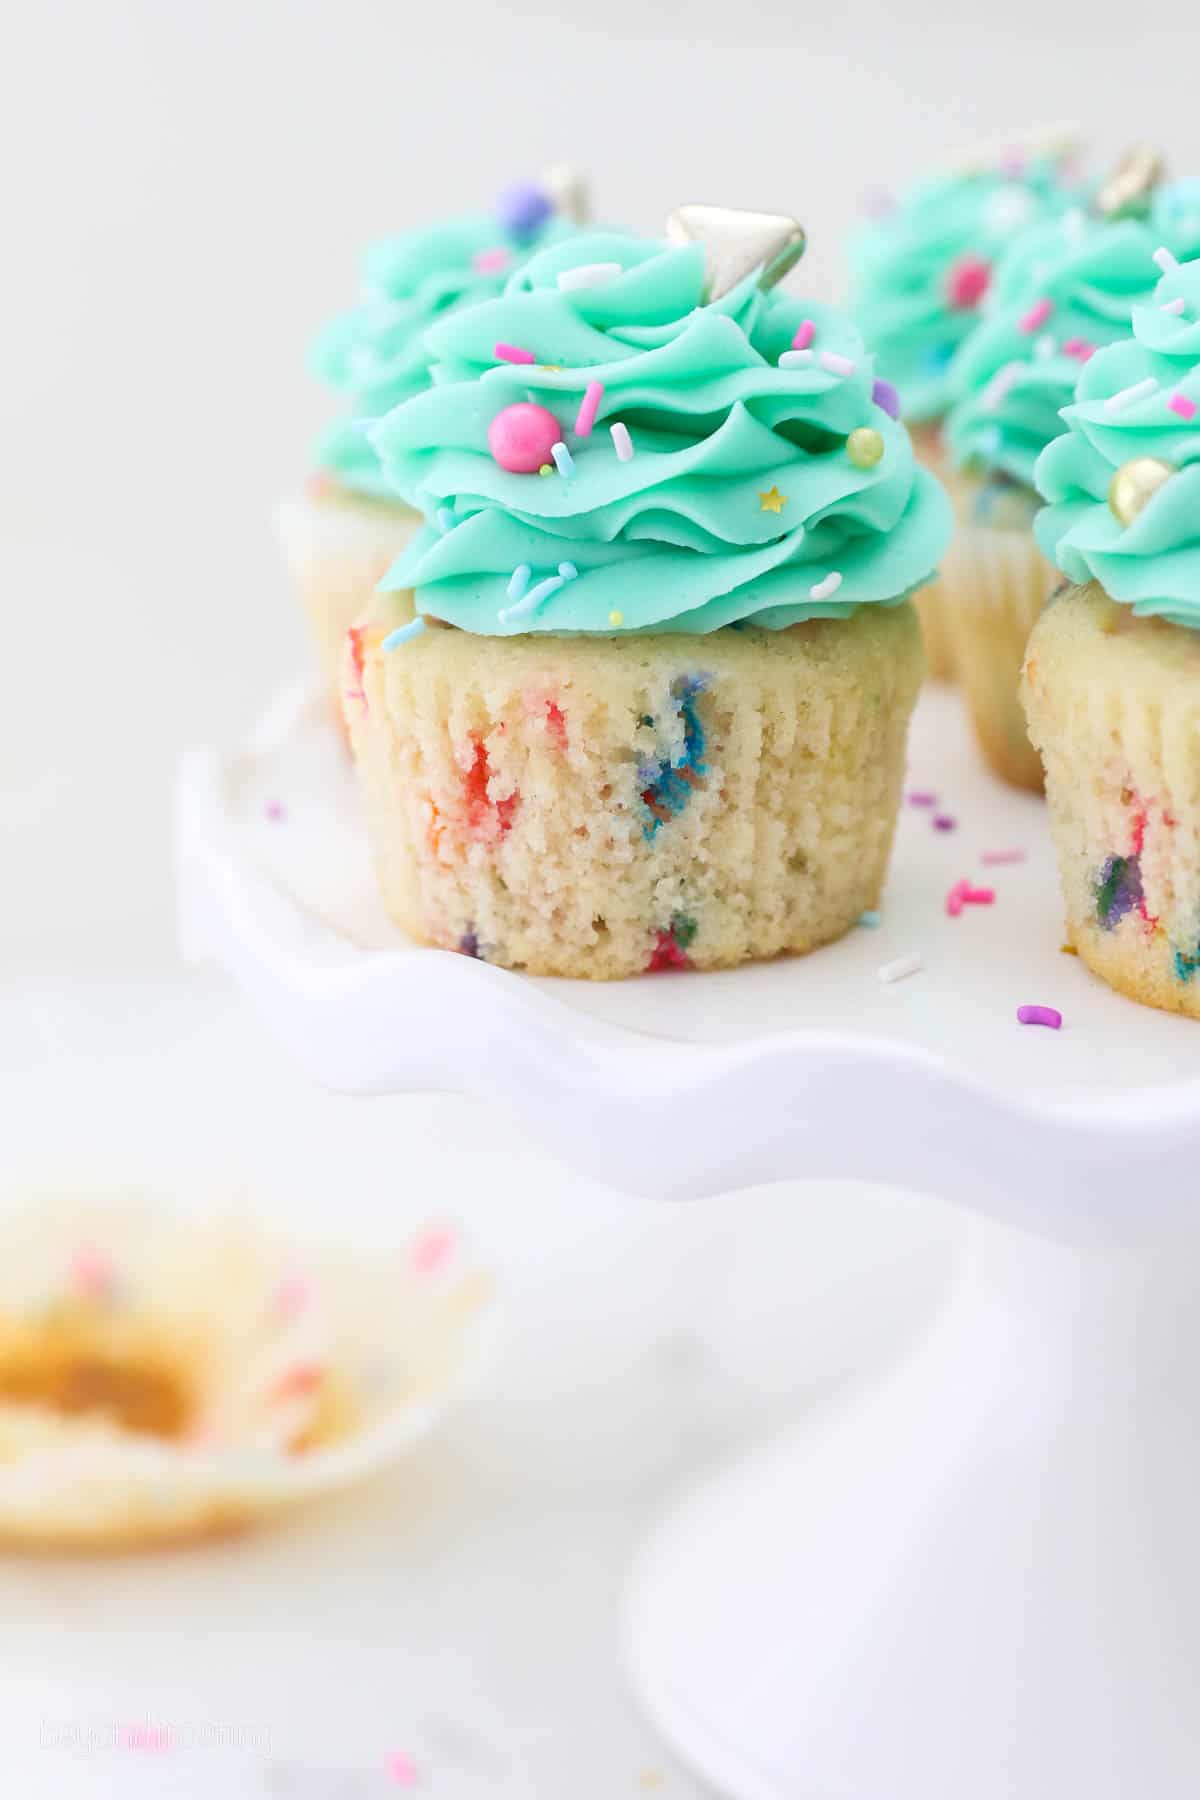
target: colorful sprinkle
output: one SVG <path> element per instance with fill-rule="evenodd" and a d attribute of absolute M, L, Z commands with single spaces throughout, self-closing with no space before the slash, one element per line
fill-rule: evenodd
<path fill-rule="evenodd" d="M 386 1759 L 385 1770 L 388 1779 L 398 1786 L 410 1788 L 417 1786 L 419 1778 L 417 1766 L 411 1757 L 404 1751 L 398 1750 L 390 1753 Z"/>
<path fill-rule="evenodd" d="M 629 431 L 624 423 L 618 421 L 610 426 L 610 434 L 617 458 L 623 462 L 631 460 L 634 454 L 634 448 Z"/>
<path fill-rule="evenodd" d="M 598 381 L 590 381 L 586 386 L 584 396 L 578 411 L 574 427 L 577 437 L 588 437 L 593 429 L 600 402 L 604 392 L 604 385 Z"/>
<path fill-rule="evenodd" d="M 508 473 L 529 474 L 540 469 L 550 459 L 553 444 L 561 439 L 561 428 L 553 413 L 540 404 L 531 401 L 514 403 L 503 408 L 495 415 L 488 426 L 487 439 L 490 453 L 498 465 Z"/>
<path fill-rule="evenodd" d="M 276 799 L 270 799 L 265 803 L 264 810 L 265 817 L 272 822 L 282 821 L 286 815 L 283 803 Z"/>
<path fill-rule="evenodd" d="M 526 349 L 501 342 L 497 342 L 494 347 L 494 354 L 497 360 L 517 364 L 533 364 L 536 360 L 534 353 Z"/>
<path fill-rule="evenodd" d="M 852 465 L 863 470 L 875 467 L 882 459 L 885 447 L 882 435 L 874 427 L 864 426 L 851 431 L 846 442 L 847 454 Z"/>
<path fill-rule="evenodd" d="M 946 814 L 936 814 L 932 822 L 935 830 L 945 833 L 954 831 L 958 825 L 954 817 Z"/>
<path fill-rule="evenodd" d="M 1097 346 L 1090 341 L 1078 336 L 1073 336 L 1063 341 L 1062 349 L 1065 354 L 1085 363 L 1095 352 Z"/>
<path fill-rule="evenodd" d="M 618 628 L 624 625 L 624 613 L 615 609 L 609 612 L 609 623 L 611 627 Z"/>
<path fill-rule="evenodd" d="M 813 352 L 808 349 L 789 349 L 781 354 L 778 360 L 778 367 L 782 369 L 790 369 L 810 365 L 813 359 Z"/>
<path fill-rule="evenodd" d="M 513 570 L 506 591 L 507 597 L 514 601 L 521 599 L 527 590 L 532 573 L 531 565 L 527 563 L 522 563 Z"/>
<path fill-rule="evenodd" d="M 912 790 L 908 796 L 909 804 L 916 807 L 929 808 L 937 805 L 937 796 L 935 792 L 927 790 Z"/>
<path fill-rule="evenodd" d="M 965 903 L 969 905 L 989 905 L 994 904 L 996 897 L 995 890 L 991 888 L 974 888 L 967 885 L 963 897 Z"/>
<path fill-rule="evenodd" d="M 1197 404 L 1181 392 L 1177 391 L 1172 394 L 1167 403 L 1169 409 L 1185 420 L 1189 421 L 1195 417 L 1197 410 Z"/>
<path fill-rule="evenodd" d="M 986 385 L 981 396 L 982 405 L 986 411 L 995 411 L 1001 406 L 1013 387 L 1025 373 L 1026 365 L 1015 359 L 1004 365 L 991 379 Z"/>
<path fill-rule="evenodd" d="M 876 379 L 873 384 L 872 393 L 872 401 L 896 421 L 900 418 L 901 406 L 899 394 L 894 385 L 884 379 Z"/>
<path fill-rule="evenodd" d="M 1019 848 L 1011 848 L 999 850 L 988 850 L 981 853 L 981 862 L 986 866 L 997 866 L 1021 863 L 1026 860 L 1026 850 Z"/>
<path fill-rule="evenodd" d="M 1147 377 L 1118 391 L 1106 398 L 1103 404 L 1105 413 L 1111 414 L 1150 396 L 1158 391 L 1158 381 L 1152 377 Z"/>
<path fill-rule="evenodd" d="M 903 980 L 923 969 L 923 959 L 920 953 L 913 952 L 882 965 L 877 972 L 878 980 L 885 985 Z"/>
<path fill-rule="evenodd" d="M 950 305 L 956 309 L 967 310 L 978 306 L 986 294 L 991 281 L 992 266 L 984 257 L 965 253 L 950 265 L 946 278 L 946 292 Z"/>
<path fill-rule="evenodd" d="M 536 611 L 551 597 L 571 580 L 576 578 L 578 571 L 572 562 L 559 563 L 557 575 L 545 578 L 530 589 L 513 605 L 500 610 L 498 617 L 500 623 L 507 624 L 529 616 Z"/>
<path fill-rule="evenodd" d="M 521 183 L 506 191 L 497 203 L 497 216 L 504 229 L 517 238 L 526 239 L 535 234 L 554 212 L 554 205 L 548 194 L 539 186 L 533 183 Z"/>
<path fill-rule="evenodd" d="M 787 502 L 787 497 L 780 492 L 774 483 L 767 491 L 759 491 L 760 511 L 776 514 L 781 513 L 783 507 Z"/>
<path fill-rule="evenodd" d="M 555 468 L 563 479 L 569 479 L 575 474 L 575 464 L 570 452 L 564 442 L 558 441 L 552 447 L 551 454 Z"/>
<path fill-rule="evenodd" d="M 1179 296 L 1162 304 L 1160 311 L 1164 313 L 1177 316 L 1182 314 L 1185 309 L 1185 300 L 1184 296 Z"/>
<path fill-rule="evenodd" d="M 1054 302 L 1048 297 L 1043 296 L 1033 303 L 1019 321 L 1019 328 L 1023 334 L 1031 335 L 1038 330 L 1054 312 Z"/>
<path fill-rule="evenodd" d="M 833 351 L 821 351 L 818 356 L 818 360 L 827 371 L 844 376 L 850 376 L 855 372 L 856 364 L 853 360 Z"/>
<path fill-rule="evenodd" d="M 881 924 L 881 914 L 876 910 L 869 909 L 861 913 L 857 922 L 860 927 L 871 929 L 877 929 Z"/>
<path fill-rule="evenodd" d="M 579 266 L 559 272 L 557 282 L 559 289 L 566 292 L 588 289 L 604 285 L 619 277 L 623 272 L 621 263 L 615 262 L 598 262 Z"/>
<path fill-rule="evenodd" d="M 1162 272 L 1167 273 L 1179 267 L 1178 260 L 1166 246 L 1161 246 L 1153 252 L 1153 260 Z"/>
<path fill-rule="evenodd" d="M 394 630 L 383 640 L 382 648 L 385 652 L 389 652 L 413 640 L 425 631 L 427 622 L 424 617 L 419 616 L 408 623 Z"/>
<path fill-rule="evenodd" d="M 507 269 L 511 259 L 510 251 L 501 245 L 476 252 L 472 259 L 472 266 L 475 272 L 483 274 L 499 273 Z"/>
<path fill-rule="evenodd" d="M 948 916 L 957 917 L 961 915 L 968 894 L 970 890 L 970 884 L 964 880 L 960 880 L 948 892 L 945 901 L 945 910 Z"/>
<path fill-rule="evenodd" d="M 821 601 L 832 597 L 842 585 L 843 577 L 839 571 L 831 571 L 820 581 L 810 588 L 810 598 Z"/>
<path fill-rule="evenodd" d="M 799 324 L 790 346 L 793 351 L 802 351 L 806 349 L 812 344 L 816 330 L 815 323 L 811 318 L 806 318 Z"/>
<path fill-rule="evenodd" d="M 1040 1005 L 1022 1005 L 1017 1010 L 1017 1020 L 1021 1025 L 1042 1026 L 1055 1030 L 1062 1029 L 1062 1014 L 1057 1009 Z"/>
<path fill-rule="evenodd" d="M 445 1265 L 452 1255 L 456 1241 L 454 1232 L 444 1226 L 431 1226 L 420 1234 L 410 1248 L 410 1262 L 414 1272 L 420 1275 L 431 1275 Z"/>

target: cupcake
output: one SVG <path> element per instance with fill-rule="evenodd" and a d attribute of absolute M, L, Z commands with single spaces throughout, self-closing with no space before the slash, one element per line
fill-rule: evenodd
<path fill-rule="evenodd" d="M 302 598 L 321 669 L 337 705 L 344 635 L 368 605 L 373 589 L 420 525 L 420 515 L 398 498 L 384 478 L 368 432 L 372 422 L 429 384 L 429 359 L 424 347 L 425 328 L 448 312 L 499 295 L 512 272 L 532 251 L 573 229 L 570 212 L 583 206 L 577 181 L 553 171 L 539 186 L 523 185 L 503 197 L 494 217 L 462 218 L 374 244 L 362 261 L 362 298 L 356 308 L 333 320 L 316 339 L 309 358 L 315 374 L 346 398 L 349 412 L 325 431 L 315 447 L 314 469 L 303 495 L 284 506 L 279 524 L 286 558 Z"/>
<path fill-rule="evenodd" d="M 897 201 L 881 195 L 873 205 L 873 216 L 853 234 L 847 248 L 852 272 L 852 313 L 877 361 L 879 375 L 894 388 L 919 459 L 943 480 L 961 517 L 962 500 L 944 449 L 940 426 L 951 400 L 950 369 L 953 357 L 973 327 L 990 288 L 995 263 L 1018 233 L 1037 221 L 1057 216 L 1072 204 L 1072 134 L 1056 128 L 964 152 L 946 172 L 924 179 Z M 924 588 L 918 602 L 931 674 L 945 680 L 955 672 L 949 613 L 956 581 L 957 553 L 952 545 L 939 579 Z"/>
<path fill-rule="evenodd" d="M 443 321 L 428 334 L 436 385 L 391 413 L 373 436 L 388 477 L 430 520 L 383 585 L 416 592 L 417 619 L 391 632 L 380 617 L 360 643 L 364 701 L 346 710 L 384 898 L 392 917 L 414 937 L 532 973 L 609 979 L 667 967 L 714 968 L 816 947 L 839 936 L 879 899 L 894 830 L 908 723 L 923 668 L 917 621 L 905 598 L 933 572 L 950 533 L 950 509 L 934 478 L 915 466 L 907 433 L 875 399 L 873 365 L 853 324 L 829 308 L 769 291 L 804 239 L 792 220 L 687 207 L 673 218 L 671 243 L 595 234 L 549 247 L 511 278 L 504 296 Z"/>
<path fill-rule="evenodd" d="M 100 1548 L 142 1546 L 241 1525 L 371 1473 L 424 1433 L 480 1357 L 488 1302 L 487 1278 L 470 1267 L 446 1229 L 431 1226 L 400 1251 L 368 1258 L 291 1247 L 229 1222 L 175 1222 L 138 1205 L 106 1203 L 84 1207 L 53 1204 L 7 1218 L 0 1227 L 0 1543 Z"/>
<path fill-rule="evenodd" d="M 956 543 L 956 604 L 950 619 L 955 658 L 981 746 L 993 770 L 1013 785 L 1041 791 L 1042 764 L 1029 741 L 1016 690 L 1029 632 L 1057 578 L 1033 537 L 1032 521 L 1040 503 L 1034 487 L 1034 467 L 1042 450 L 1061 430 L 1060 410 L 1070 402 L 1081 367 L 1097 349 L 1128 337 L 1134 304 L 1149 298 L 1158 275 L 1154 254 L 1162 243 L 1181 255 L 1200 251 L 1200 209 L 1181 212 L 1170 189 L 1152 200 L 1148 217 L 1087 216 L 1081 209 L 1025 232 L 998 267 L 988 310 L 957 356 L 950 372 L 958 398 L 947 419 L 946 438 L 964 481 L 967 503 Z"/>
<path fill-rule="evenodd" d="M 1116 989 L 1148 1005 L 1200 1017 L 1200 262 L 1175 267 L 1165 255 L 1166 271 L 1150 303 L 1134 310 L 1132 339 L 1094 355 L 1080 373 L 1074 403 L 1065 410 L 1066 433 L 1050 444 L 1037 463 L 1036 485 L 1049 503 L 1034 521 L 1038 541 L 1068 582 L 1042 614 L 1029 641 L 1021 687 L 1030 735 L 1045 762 L 1047 799 L 1060 868 L 1070 940 L 1088 966 Z"/>

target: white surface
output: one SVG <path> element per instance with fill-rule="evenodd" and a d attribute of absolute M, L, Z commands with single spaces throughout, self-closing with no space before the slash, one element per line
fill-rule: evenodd
<path fill-rule="evenodd" d="M 650 1715 L 688 1759 L 739 1800 L 1064 1800 L 1192 1799 L 1200 1789 L 1200 1546 L 1194 1522 L 1200 1455 L 1194 1384 L 1200 1275 L 1194 1246 L 1159 1259 L 1048 1247 L 986 1227 L 954 1300 L 924 1339 L 888 1371 L 711 1481 L 667 1519 L 641 1560 L 628 1611 L 633 1676 Z"/>
<path fill-rule="evenodd" d="M 287 1046 L 319 1081 L 357 1093 L 440 1086 L 505 1100 L 531 1131 L 587 1172 L 653 1197 L 718 1193 L 755 1182 L 807 1175 L 891 1181 L 1013 1219 L 1103 1236 L 1128 1229 L 1128 1194 L 1151 1147 L 1158 1179 L 1140 1199 L 1138 1225 L 1172 1214 L 1191 1187 L 1200 1126 L 1193 1023 L 1130 1004 L 1061 952 L 1060 905 L 1043 804 L 996 782 L 980 765 L 956 694 L 930 689 L 920 700 L 910 748 L 910 787 L 935 792 L 958 829 L 939 833 L 928 808 L 905 806 L 878 930 L 861 928 L 822 952 L 719 974 L 671 973 L 622 982 L 537 981 L 413 943 L 389 924 L 377 895 L 351 765 L 321 703 L 283 698 L 244 754 L 190 757 L 180 785 L 180 899 L 186 946 L 227 966 Z M 946 916 L 945 894 L 961 876 L 994 889 L 995 903 Z M 1018 1025 L 1015 1010 L 1024 1002 L 1056 1005 L 1066 1020 L 1060 1032 Z M 915 950 L 925 966 L 902 986 L 880 984 L 878 966 Z M 985 868 L 981 851 L 1025 848 L 1025 863 Z M 1077 1201 L 1069 1211 L 1052 1207 L 1068 1177 Z"/>
<path fill-rule="evenodd" d="M 259 1759 L 200 1750 L 168 1758 L 57 1749 L 65 1740 L 149 1721 L 191 1738 L 216 1728 L 242 1732 L 275 1765 L 370 1774 L 388 1749 L 407 1749 L 422 1770 L 422 1794 L 464 1800 L 617 1800 L 660 1771 L 662 1800 L 694 1800 L 700 1794 L 638 1718 L 617 1660 L 620 1595 L 636 1544 L 665 1503 L 721 1458 L 876 1362 L 939 1292 L 958 1236 L 942 1209 L 878 1191 L 786 1187 L 683 1208 L 657 1207 L 565 1175 L 502 1110 L 438 1095 L 363 1102 L 320 1092 L 267 1039 L 227 983 L 169 969 L 75 968 L 8 974 L 0 1017 L 3 1187 L 17 1200 L 35 1188 L 131 1182 L 175 1205 L 206 1205 L 236 1189 L 246 1207 L 304 1233 L 391 1244 L 431 1214 L 458 1221 L 499 1278 L 507 1316 L 494 1384 L 389 1479 L 261 1535 L 184 1552 L 105 1561 L 0 1558 L 0 1604 L 7 1648 L 0 1691 L 0 1791 L 28 1800 L 154 1800 L 168 1794 L 212 1800 Z M 299 1774 L 269 1800 L 377 1800 Z"/>

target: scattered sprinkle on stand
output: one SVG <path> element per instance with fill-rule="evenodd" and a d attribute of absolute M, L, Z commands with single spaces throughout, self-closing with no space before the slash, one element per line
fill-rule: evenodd
<path fill-rule="evenodd" d="M 272 822 L 281 822 L 286 816 L 283 803 L 277 799 L 270 799 L 265 803 L 264 810 L 265 817 Z"/>
<path fill-rule="evenodd" d="M 1190 421 L 1195 417 L 1197 410 L 1197 404 L 1188 397 L 1177 390 L 1172 394 L 1167 403 L 1170 410 L 1186 421 Z"/>
<path fill-rule="evenodd" d="M 998 850 L 986 850 L 981 853 L 981 862 L 986 866 L 1000 866 L 1025 862 L 1027 853 L 1024 849 L 1016 847 Z"/>
<path fill-rule="evenodd" d="M 419 1778 L 417 1767 L 412 1757 L 402 1750 L 396 1750 L 388 1754 L 385 1763 L 385 1772 L 388 1779 L 396 1786 L 411 1789 L 417 1785 Z"/>
<path fill-rule="evenodd" d="M 534 353 L 527 349 L 501 342 L 497 342 L 494 347 L 494 354 L 497 360 L 515 364 L 530 365 L 534 364 L 536 360 Z"/>
<path fill-rule="evenodd" d="M 937 803 L 937 796 L 935 792 L 927 790 L 911 790 L 908 796 L 909 804 L 916 807 L 925 808 L 933 808 Z"/>
<path fill-rule="evenodd" d="M 1103 403 L 1103 408 L 1106 414 L 1112 414 L 1151 396 L 1157 392 L 1159 384 L 1154 377 L 1147 377 L 1107 397 Z"/>
<path fill-rule="evenodd" d="M 886 985 L 901 981 L 918 972 L 924 967 L 921 953 L 913 952 L 895 959 L 880 966 L 877 972 L 879 982 Z"/>
<path fill-rule="evenodd" d="M 945 901 L 945 910 L 947 915 L 951 917 L 957 917 L 961 915 L 969 888 L 969 882 L 960 879 L 948 892 Z"/>
<path fill-rule="evenodd" d="M 417 618 L 394 630 L 383 639 L 382 648 L 385 652 L 389 652 L 410 642 L 422 634 L 426 629 L 427 622 L 423 616 Z"/>
<path fill-rule="evenodd" d="M 868 909 L 861 913 L 857 922 L 860 927 L 871 929 L 877 929 L 881 924 L 881 915 L 878 910 Z"/>
<path fill-rule="evenodd" d="M 571 478 L 575 472 L 575 464 L 570 452 L 564 442 L 560 441 L 553 445 L 551 453 L 554 464 L 560 476 L 565 480 Z"/>
<path fill-rule="evenodd" d="M 1055 1030 L 1061 1030 L 1063 1021 L 1061 1012 L 1054 1008 L 1041 1005 L 1023 1005 L 1017 1008 L 1017 1020 L 1021 1025 L 1040 1026 Z"/>
<path fill-rule="evenodd" d="M 619 461 L 625 462 L 631 460 L 634 454 L 634 448 L 629 431 L 625 424 L 618 421 L 611 425 L 610 434 L 616 455 Z"/>
<path fill-rule="evenodd" d="M 825 577 L 810 588 L 810 598 L 820 601 L 832 597 L 842 585 L 843 577 L 839 571 L 830 571 Z"/>
<path fill-rule="evenodd" d="M 808 349 L 814 340 L 816 330 L 815 323 L 811 318 L 806 318 L 800 323 L 789 347 L 794 351 L 802 351 Z"/>
<path fill-rule="evenodd" d="M 589 381 L 586 387 L 584 395 L 578 411 L 574 427 L 575 433 L 578 437 L 586 437 L 590 435 L 595 423 L 597 413 L 604 391 L 604 385 L 598 381 Z"/>

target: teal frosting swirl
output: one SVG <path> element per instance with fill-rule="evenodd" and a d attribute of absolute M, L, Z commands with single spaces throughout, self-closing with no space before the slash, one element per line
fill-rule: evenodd
<path fill-rule="evenodd" d="M 350 415 L 330 425 L 318 440 L 313 459 L 343 486 L 367 496 L 393 498 L 365 426 L 429 385 L 431 359 L 425 345 L 425 330 L 448 312 L 500 295 L 516 266 L 547 242 L 568 235 L 574 228 L 561 218 L 553 218 L 530 240 L 518 240 L 493 219 L 471 216 L 375 243 L 366 250 L 361 267 L 362 303 L 330 321 L 315 338 L 308 355 L 311 371 L 349 400 Z"/>
<path fill-rule="evenodd" d="M 709 631 L 744 620 L 775 629 L 816 616 L 842 617 L 863 602 L 896 603 L 934 573 L 950 532 L 949 506 L 938 484 L 915 465 L 907 433 L 873 399 L 873 366 L 854 325 L 825 306 L 762 293 L 753 275 L 714 304 L 703 305 L 704 251 L 608 234 L 592 234 L 546 249 L 512 278 L 504 295 L 443 320 L 428 335 L 436 385 L 392 412 L 373 434 L 387 474 L 403 497 L 433 520 L 403 555 L 384 585 L 416 588 L 418 609 L 475 633 Z M 529 398 L 553 412 L 574 465 L 569 476 L 507 473 L 488 451 L 488 427 L 500 410 Z M 524 566 L 536 587 L 565 566 L 569 572 L 534 614 L 507 618 L 510 576 Z M 870 468 L 856 467 L 847 450 L 848 434 L 866 425 L 878 432 L 883 456 Z M 615 264 L 602 285 L 561 289 L 557 276 L 576 265 Z M 582 438 L 572 428 L 589 383 L 603 386 L 595 428 Z M 778 366 L 805 318 L 815 328 L 811 351 L 794 367 Z M 621 461 L 609 432 L 615 421 L 628 427 L 635 454 Z M 499 342 L 533 352 L 533 365 L 496 361 Z"/>
<path fill-rule="evenodd" d="M 1162 244 L 1181 257 L 1200 252 L 1200 212 L 1177 207 L 1173 189 L 1157 196 L 1150 218 L 1111 221 L 1073 212 L 1021 234 L 999 266 L 985 314 L 957 354 L 950 372 L 956 400 L 947 422 L 947 438 L 955 460 L 972 471 L 1001 476 L 1032 488 L 1037 456 L 1061 430 L 1061 409 L 1071 401 L 1082 364 L 1094 351 L 1128 336 L 1134 305 L 1150 296 L 1158 276 L 1153 253 Z M 1049 304 L 1048 316 L 1036 324 L 1037 314 Z"/>
<path fill-rule="evenodd" d="M 1063 411 L 1067 430 L 1040 455 L 1035 472 L 1037 487 L 1048 503 L 1035 519 L 1035 535 L 1044 552 L 1077 584 L 1097 580 L 1114 600 L 1129 604 L 1135 613 L 1156 616 L 1200 630 L 1200 260 L 1165 273 L 1150 302 L 1133 310 L 1133 338 L 1097 353 L 1081 370 L 1074 402 Z M 1107 501 L 1114 474 L 1131 460 L 1154 457 L 1175 470 L 1128 525 L 1118 520 Z M 1112 397 L 1151 383 L 1131 398 L 1108 404 Z M 1163 310 L 1183 298 L 1184 312 Z"/>
<path fill-rule="evenodd" d="M 941 175 L 921 181 L 886 212 L 859 227 L 847 244 L 853 282 L 851 311 L 878 360 L 879 373 L 898 387 L 905 417 L 911 424 L 938 419 L 951 403 L 950 363 L 978 319 L 979 299 L 967 305 L 953 299 L 953 273 L 964 257 L 977 258 L 993 266 L 1021 230 L 1066 211 L 1079 197 L 1062 181 L 1059 162 L 1045 157 L 1023 164 L 1019 173 L 1001 169 Z"/>

